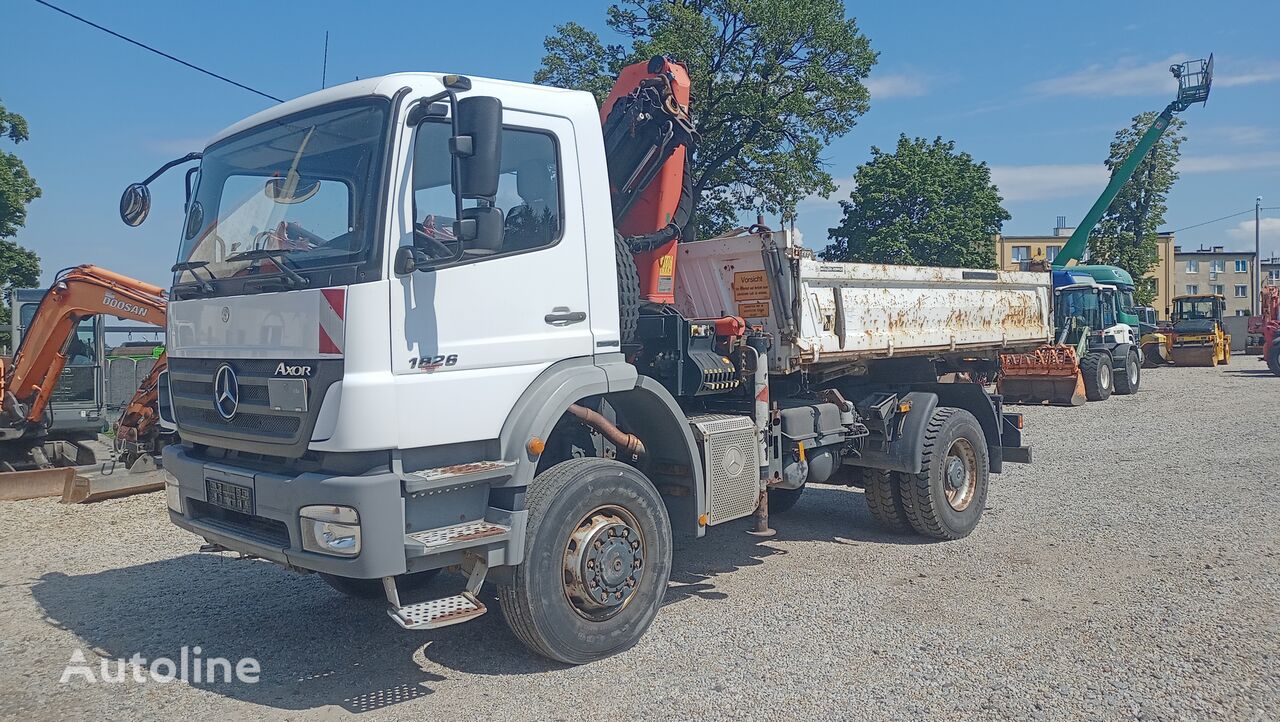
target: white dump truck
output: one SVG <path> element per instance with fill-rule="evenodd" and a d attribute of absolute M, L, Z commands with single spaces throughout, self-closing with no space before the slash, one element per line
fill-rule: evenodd
<path fill-rule="evenodd" d="M 260 112 L 215 136 L 192 171 L 169 310 L 166 410 L 183 438 L 163 456 L 171 519 L 218 550 L 230 550 L 322 576 L 342 592 L 387 597 L 390 617 L 411 630 L 471 620 L 486 611 L 481 585 L 489 581 L 515 635 L 541 655 L 573 664 L 599 659 L 634 645 L 656 616 L 668 585 L 674 533 L 703 537 L 711 527 L 754 515 L 750 530 L 769 534 L 770 516 L 793 506 L 809 483 L 861 486 L 874 519 L 896 530 L 946 541 L 967 536 L 981 518 L 991 472 L 1030 459 L 1020 422 L 976 381 L 993 377 L 1000 351 L 1034 349 L 1052 336 L 1047 274 L 826 263 L 792 243 L 788 234 L 756 226 L 719 239 L 690 240 L 664 207 L 688 148 L 685 77 L 668 59 L 640 65 L 602 111 L 590 94 L 532 85 L 427 73 L 394 74 L 333 87 Z M 150 197 L 139 183 L 122 197 L 122 218 L 134 226 L 146 216 Z M 446 567 L 465 574 L 465 590 L 441 596 L 425 583 Z M 628 145 L 659 121 L 651 153 Z M 661 216 L 646 228 L 636 213 Z"/>

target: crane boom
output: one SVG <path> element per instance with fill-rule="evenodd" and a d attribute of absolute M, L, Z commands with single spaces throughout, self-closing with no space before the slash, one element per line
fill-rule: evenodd
<path fill-rule="evenodd" d="M 1082 220 L 1077 226 L 1052 263 L 1052 267 L 1058 269 L 1077 263 L 1083 258 L 1090 233 L 1105 213 L 1123 186 L 1131 177 L 1152 148 L 1168 128 L 1175 114 L 1184 110 L 1193 104 L 1206 102 L 1212 80 L 1213 55 L 1207 59 L 1192 61 L 1171 66 L 1170 70 L 1179 83 L 1178 97 L 1164 109 L 1147 129 L 1133 150 L 1113 173 L 1107 186 Z"/>

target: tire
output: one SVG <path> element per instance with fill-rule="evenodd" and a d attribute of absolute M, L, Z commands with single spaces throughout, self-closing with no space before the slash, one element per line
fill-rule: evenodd
<path fill-rule="evenodd" d="M 620 340 L 622 344 L 634 344 L 640 309 L 640 283 L 634 257 L 628 243 L 619 233 L 615 233 L 615 245 L 618 274 L 618 300 L 620 319 Z"/>
<path fill-rule="evenodd" d="M 1131 346 L 1126 357 L 1124 369 L 1114 374 L 1115 394 L 1126 395 L 1136 393 L 1140 385 L 1141 363 L 1136 351 Z"/>
<path fill-rule="evenodd" d="M 1266 362 L 1269 369 L 1275 376 L 1280 376 L 1280 341 L 1272 344 L 1270 352 L 1266 357 Z"/>
<path fill-rule="evenodd" d="M 768 507 L 770 515 L 778 513 L 784 513 L 791 510 L 798 502 L 806 486 L 802 484 L 801 486 L 795 489 L 770 488 L 768 491 L 769 496 Z"/>
<path fill-rule="evenodd" d="M 633 646 L 650 626 L 661 605 L 670 578 L 672 549 L 671 527 L 664 504 L 650 481 L 639 471 L 618 461 L 592 457 L 567 460 L 536 476 L 528 488 L 526 502 L 528 511 L 524 561 L 513 570 L 510 581 L 498 587 L 498 600 L 511 630 L 530 650 L 549 659 L 570 664 L 584 664 L 616 654 Z M 591 591 L 589 583 L 570 577 L 569 570 L 600 569 L 611 560 L 620 571 L 639 568 L 625 579 L 606 579 L 602 583 L 624 595 L 621 604 L 594 608 L 580 596 Z M 589 568 L 593 549 L 602 563 Z M 635 539 L 640 546 L 633 547 L 622 539 Z M 624 522 L 623 527 L 607 522 L 610 518 Z M 599 583 L 604 575 L 596 574 L 594 580 Z M 578 563 L 570 561 L 576 552 Z"/>
<path fill-rule="evenodd" d="M 1080 367 L 1088 401 L 1100 401 L 1108 399 L 1112 394 L 1114 387 L 1114 380 L 1110 354 L 1101 352 L 1093 352 L 1086 354 L 1080 362 Z"/>
<path fill-rule="evenodd" d="M 384 588 L 380 579 L 359 579 L 344 577 L 323 573 L 319 573 L 320 578 L 331 587 L 347 596 L 360 599 L 379 599 L 385 596 Z M 416 591 L 426 588 L 440 573 L 440 568 L 421 572 L 396 576 L 397 588 L 400 593 Z"/>
<path fill-rule="evenodd" d="M 893 531 L 902 532 L 910 532 L 913 528 L 907 515 L 902 496 L 903 474 L 879 469 L 864 468 L 862 474 L 865 483 L 864 490 L 864 499 L 872 517 L 879 525 Z"/>
<path fill-rule="evenodd" d="M 989 480 L 989 460 L 984 434 L 978 422 L 969 412 L 954 407 L 938 407 L 927 424 L 923 445 L 921 473 L 913 475 L 901 474 L 899 486 L 904 514 L 913 529 L 924 536 L 942 540 L 954 540 L 963 538 L 972 532 L 980 520 L 986 501 Z"/>

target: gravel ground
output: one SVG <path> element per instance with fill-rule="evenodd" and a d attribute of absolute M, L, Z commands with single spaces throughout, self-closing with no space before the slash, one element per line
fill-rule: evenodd
<path fill-rule="evenodd" d="M 347 600 L 313 577 L 293 575 L 266 563 L 195 553 L 200 540 L 168 524 L 162 493 L 71 508 L 46 500 L 0 504 L 0 718 L 290 718 L 439 719 L 822 718 L 1101 718 L 1270 720 L 1280 718 L 1280 494 L 1275 483 L 1280 457 L 1275 424 L 1280 385 L 1255 359 L 1238 358 L 1226 369 L 1153 369 L 1139 395 L 1073 409 L 1029 408 L 1027 426 L 1036 461 L 995 478 L 983 523 L 966 541 L 928 544 L 875 531 L 856 489 L 812 488 L 792 512 L 774 517 L 779 536 L 762 542 L 744 533 L 746 522 L 732 523 L 678 549 L 671 589 L 655 625 L 635 649 L 611 659 L 575 669 L 551 664 L 523 650 L 494 611 L 474 622 L 433 632 L 405 632 L 384 615 L 381 604 Z M 205 657 L 256 657 L 264 670 L 258 685 L 58 682 L 74 651 L 112 658 L 178 656 L 182 645 L 201 645 Z"/>

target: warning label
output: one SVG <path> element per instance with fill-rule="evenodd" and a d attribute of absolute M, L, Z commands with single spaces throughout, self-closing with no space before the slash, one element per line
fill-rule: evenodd
<path fill-rule="evenodd" d="M 746 318 L 766 318 L 770 316 L 770 304 L 767 302 L 755 302 L 751 303 L 746 303 L 738 304 L 737 308 L 739 317 Z"/>
<path fill-rule="evenodd" d="M 734 272 L 733 291 L 735 301 L 767 300 L 771 298 L 767 276 L 764 270 L 752 271 Z"/>

